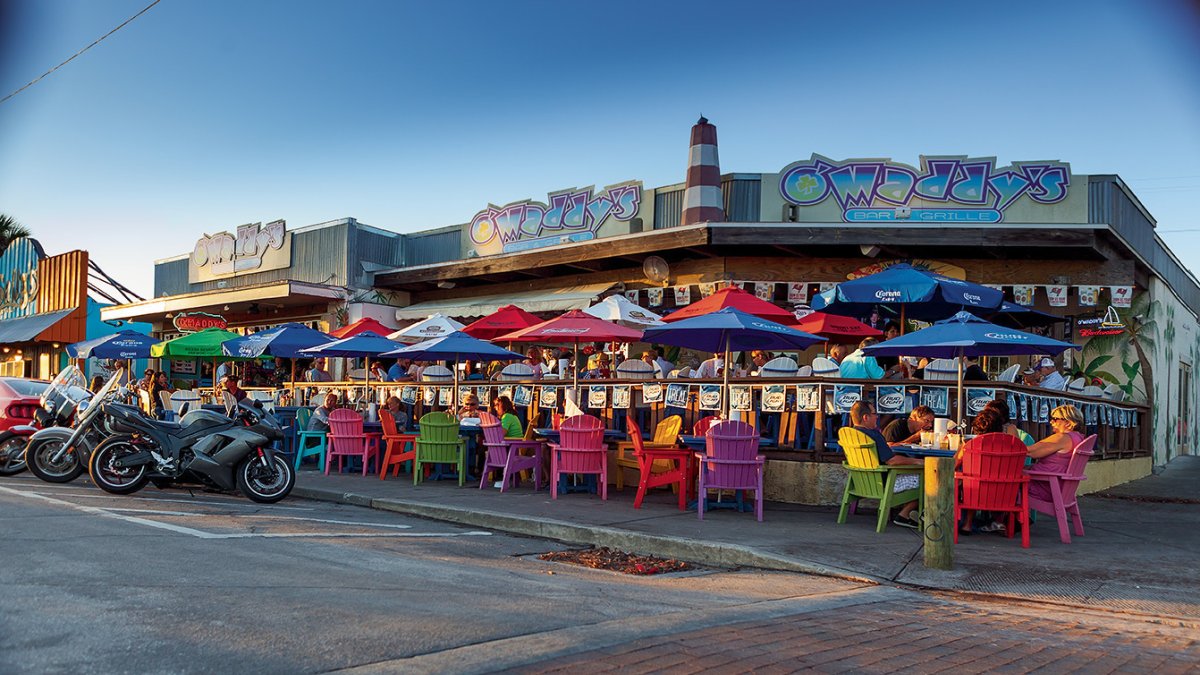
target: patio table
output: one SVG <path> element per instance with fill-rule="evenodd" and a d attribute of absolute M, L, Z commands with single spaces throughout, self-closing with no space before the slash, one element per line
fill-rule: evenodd
<path fill-rule="evenodd" d="M 917 458 L 932 457 L 955 457 L 956 451 L 946 449 L 930 447 L 925 447 L 917 445 L 894 445 L 890 447 L 895 453 Z"/>
<path fill-rule="evenodd" d="M 559 493 L 590 492 L 594 493 L 598 492 L 595 475 L 584 475 L 582 483 L 574 485 L 567 483 L 565 475 L 560 477 L 559 488 Z M 535 433 L 549 443 L 558 443 L 561 436 L 559 430 L 551 428 L 535 428 Z M 621 431 L 605 429 L 603 433 L 604 442 L 625 440 L 627 435 Z"/>

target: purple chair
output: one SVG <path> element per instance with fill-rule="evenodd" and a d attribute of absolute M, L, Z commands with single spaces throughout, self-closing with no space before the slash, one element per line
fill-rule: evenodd
<path fill-rule="evenodd" d="M 486 456 L 481 478 L 480 489 L 484 488 L 490 468 L 502 469 L 501 493 L 507 489 L 511 480 L 514 486 L 520 482 L 520 470 L 532 470 L 535 487 L 535 491 L 539 490 L 542 473 L 543 444 L 539 441 L 506 438 L 499 420 L 495 416 L 488 413 L 480 413 L 480 423 L 483 431 Z M 534 453 L 531 457 L 520 454 L 521 450 L 526 448 L 532 449 Z"/>
<path fill-rule="evenodd" d="M 1080 482 L 1086 479 L 1084 468 L 1093 451 L 1097 438 L 1095 434 L 1083 439 L 1072 451 L 1072 456 L 1066 469 L 1060 473 L 1038 470 L 1036 466 L 1025 471 L 1030 481 L 1029 508 L 1056 517 L 1061 541 L 1067 544 L 1072 543 L 1068 525 L 1068 517 L 1072 521 L 1076 536 L 1084 536 L 1084 530 L 1076 494 Z M 1034 490 L 1034 485 L 1043 483 L 1050 494 L 1048 500 L 1040 490 Z"/>
<path fill-rule="evenodd" d="M 564 474 L 597 474 L 599 478 L 599 487 L 602 500 L 607 500 L 607 477 L 608 455 L 603 437 L 604 427 L 602 420 L 590 415 L 575 415 L 562 421 L 560 428 L 560 442 L 556 444 L 549 444 L 551 451 L 551 490 L 553 499 L 557 499 L 560 476 Z"/>
<path fill-rule="evenodd" d="M 754 427 L 742 421 L 721 421 L 712 425 L 706 433 L 707 453 L 694 453 L 698 461 L 698 517 L 703 521 L 707 490 L 755 490 L 756 516 L 758 521 L 763 521 L 763 483 L 765 456 L 757 454 L 760 438 Z"/>

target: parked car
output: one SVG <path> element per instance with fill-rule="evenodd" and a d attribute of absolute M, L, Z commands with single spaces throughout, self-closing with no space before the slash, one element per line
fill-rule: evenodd
<path fill-rule="evenodd" d="M 30 424 L 40 406 L 39 397 L 43 394 L 49 383 L 45 381 L 11 377 L 0 377 L 0 432 L 4 432 L 15 426 Z"/>

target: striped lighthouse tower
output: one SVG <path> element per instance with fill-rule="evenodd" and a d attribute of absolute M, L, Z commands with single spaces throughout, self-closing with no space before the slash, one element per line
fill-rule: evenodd
<path fill-rule="evenodd" d="M 721 222 L 725 220 L 718 156 L 716 127 L 702 116 L 692 128 L 690 149 L 681 225 L 688 225 L 705 222 Z"/>

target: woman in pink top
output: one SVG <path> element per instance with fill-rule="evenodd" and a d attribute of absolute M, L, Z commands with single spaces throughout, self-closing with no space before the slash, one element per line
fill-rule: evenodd
<path fill-rule="evenodd" d="M 1064 405 L 1056 408 L 1051 412 L 1050 421 L 1054 433 L 1029 447 L 1028 452 L 1029 456 L 1034 459 L 1034 469 L 1053 472 L 1063 472 L 1069 465 L 1074 448 L 1083 440 L 1084 419 L 1082 413 L 1072 405 Z M 1052 497 L 1048 488 L 1044 482 L 1039 481 L 1030 483 L 1030 496 L 1048 500 Z"/>

